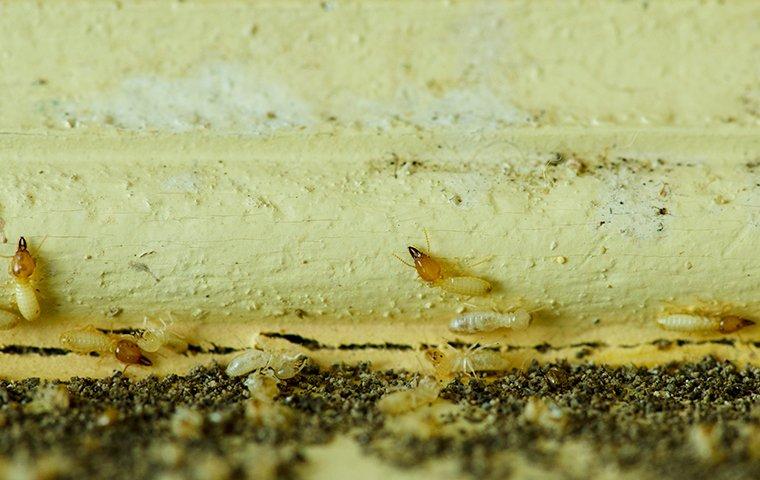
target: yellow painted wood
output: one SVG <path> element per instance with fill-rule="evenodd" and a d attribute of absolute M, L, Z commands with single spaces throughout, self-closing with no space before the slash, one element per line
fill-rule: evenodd
<path fill-rule="evenodd" d="M 380 350 L 385 343 L 403 347 L 452 340 L 497 342 L 523 353 L 506 362 L 517 367 L 539 354 L 530 348 L 544 342 L 571 359 L 584 343 L 606 344 L 591 359 L 615 363 L 617 358 L 642 363 L 711 353 L 756 363 L 760 326 L 734 333 L 734 350 L 708 342 L 719 334 L 695 336 L 676 353 L 659 351 L 651 342 L 685 336 L 661 331 L 654 321 L 663 312 L 699 308 L 708 313 L 734 313 L 760 321 L 760 116 L 758 4 L 754 2 L 302 2 L 35 2 L 0 3 L 0 234 L 8 239 L 0 254 L 11 255 L 18 235 L 25 235 L 39 261 L 43 319 L 0 333 L 0 344 L 56 348 L 60 332 L 89 323 L 108 329 L 141 327 L 144 316 L 175 316 L 177 331 L 204 348 L 249 346 L 257 331 L 294 334 L 320 342 L 322 359 L 395 359 L 414 369 L 422 357 L 408 350 Z M 432 253 L 496 285 L 491 296 L 464 299 L 427 286 L 391 255 L 405 256 L 407 244 L 425 248 L 425 228 L 430 234 Z M 446 323 L 463 310 L 518 308 L 535 310 L 532 328 L 478 338 L 451 335 Z M 116 364 L 102 359 L 55 357 L 18 363 L 16 355 L 0 356 L 0 376 L 109 372 Z M 211 354 L 175 358 L 167 352 L 155 372 L 183 371 Z M 9 276 L 0 308 L 14 308 Z M 366 346 L 363 350 L 334 350 L 349 344 Z"/>

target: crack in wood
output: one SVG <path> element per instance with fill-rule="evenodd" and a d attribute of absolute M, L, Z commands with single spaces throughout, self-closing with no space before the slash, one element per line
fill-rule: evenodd
<path fill-rule="evenodd" d="M 631 349 L 652 345 L 663 350 L 672 346 L 703 345 L 707 344 L 733 346 L 737 345 L 737 340 L 726 338 L 718 339 L 692 340 L 682 339 L 658 339 L 647 343 L 612 345 L 600 342 L 584 342 L 563 346 L 554 346 L 545 342 L 540 344 L 527 346 L 488 344 L 481 345 L 481 349 L 493 351 L 505 351 L 534 350 L 543 354 L 548 352 L 575 349 L 582 351 L 610 348 Z M 329 351 L 340 350 L 344 351 L 355 350 L 376 350 L 409 351 L 436 348 L 441 345 L 423 343 L 416 346 L 405 344 L 388 343 L 342 344 L 336 346 L 323 344 L 316 340 L 298 335 L 272 332 L 262 332 L 261 336 L 284 340 L 312 351 L 323 350 Z M 5 345 L 0 348 L 0 354 L 20 355 L 61 356 L 76 352 L 67 349 L 54 347 L 40 347 L 25 345 Z M 212 344 L 212 348 L 190 343 L 184 355 L 191 356 L 207 354 L 224 355 L 247 350 L 247 348 L 238 348 Z M 121 328 L 123 329 L 98 329 L 105 333 L 131 335 L 138 335 L 142 333 L 142 329 Z M 448 345 L 458 349 L 466 349 L 478 346 L 478 342 L 473 343 L 449 341 Z M 760 348 L 760 342 L 756 341 L 739 342 L 739 344 Z M 101 356 L 94 352 L 89 356 Z"/>

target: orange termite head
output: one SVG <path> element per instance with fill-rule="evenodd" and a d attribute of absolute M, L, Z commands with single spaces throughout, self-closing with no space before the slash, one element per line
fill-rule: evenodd
<path fill-rule="evenodd" d="M 152 366 L 152 361 L 143 355 L 142 351 L 136 343 L 130 340 L 123 339 L 117 342 L 115 353 L 116 358 L 120 361 L 128 365 L 137 364 L 148 366 Z"/>
<path fill-rule="evenodd" d="M 408 250 L 414 262 L 415 268 L 422 279 L 427 282 L 434 282 L 441 279 L 442 275 L 441 267 L 439 263 L 431 257 L 412 246 L 408 246 Z"/>
<path fill-rule="evenodd" d="M 754 325 L 755 322 L 748 319 L 743 318 L 736 316 L 727 316 L 720 319 L 719 330 L 722 333 L 731 333 L 748 326 Z"/>
<path fill-rule="evenodd" d="M 11 273 L 16 277 L 24 279 L 28 279 L 34 272 L 36 264 L 33 258 L 27 248 L 27 242 L 23 236 L 19 238 L 17 251 L 12 258 L 11 265 Z"/>

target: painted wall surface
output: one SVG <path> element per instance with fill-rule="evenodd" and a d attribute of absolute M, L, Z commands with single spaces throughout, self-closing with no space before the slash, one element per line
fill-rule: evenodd
<path fill-rule="evenodd" d="M 665 312 L 696 311 L 760 319 L 760 37 L 758 2 L 305 2 L 76 2 L 60 3 L 0 2 L 0 209 L 2 254 L 12 255 L 18 235 L 26 236 L 40 264 L 37 283 L 43 302 L 43 319 L 0 333 L 2 345 L 57 349 L 60 332 L 91 323 L 105 329 L 140 328 L 145 317 L 175 316 L 176 328 L 202 351 L 193 357 L 168 357 L 156 365 L 156 372 L 181 371 L 228 348 L 245 348 L 257 332 L 298 335 L 321 345 L 310 353 L 326 361 L 367 359 L 415 368 L 420 358 L 406 347 L 452 340 L 497 342 L 514 350 L 505 353 L 505 365 L 520 365 L 532 358 L 568 358 L 592 344 L 588 358 L 600 361 L 649 363 L 710 353 L 758 363 L 759 326 L 729 336 L 675 334 L 659 330 L 654 320 Z M 489 279 L 496 288 L 484 298 L 464 298 L 429 287 L 392 255 L 407 257 L 407 244 L 425 249 L 425 230 L 429 233 L 432 252 L 469 274 Z M 63 365 L 57 357 L 13 354 L 0 352 L 0 375 L 108 374 L 115 365 L 107 360 L 69 355 Z M 476 338 L 450 334 L 446 323 L 464 311 L 518 308 L 534 311 L 531 329 Z M 682 347 L 662 350 L 660 339 L 687 339 Z M 13 310 L 11 276 L 0 306 Z M 729 337 L 734 345 L 713 343 Z"/>

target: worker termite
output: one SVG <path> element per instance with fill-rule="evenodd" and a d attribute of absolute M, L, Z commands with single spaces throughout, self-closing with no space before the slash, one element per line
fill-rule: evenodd
<path fill-rule="evenodd" d="M 716 331 L 722 333 L 732 333 L 749 326 L 754 325 L 755 322 L 748 319 L 733 315 L 717 316 L 698 315 L 688 314 L 671 314 L 658 319 L 657 322 L 663 329 L 667 330 L 683 332 L 699 332 Z"/>
<path fill-rule="evenodd" d="M 428 284 L 452 293 L 467 296 L 482 296 L 488 294 L 492 288 L 491 284 L 487 281 L 478 277 L 468 276 L 453 275 L 446 271 L 442 263 L 431 256 L 425 253 L 413 246 L 408 246 L 408 250 L 414 262 L 412 266 L 396 255 L 396 258 L 406 265 L 415 268 L 420 278 Z M 430 251 L 429 240 L 427 240 L 428 250 Z"/>
<path fill-rule="evenodd" d="M 500 368 L 498 352 L 489 351 L 489 346 L 475 344 L 471 345 L 463 351 L 458 350 L 445 342 L 441 347 L 427 350 L 424 355 L 434 368 L 436 378 L 441 379 L 447 379 L 461 373 L 470 376 L 475 376 L 477 371 L 496 370 Z"/>
<path fill-rule="evenodd" d="M 267 372 L 258 371 L 249 375 L 244 382 L 244 384 L 251 394 L 251 398 L 253 398 L 263 402 L 273 400 L 279 393 L 279 388 L 278 386 L 279 380 L 271 371 Z"/>
<path fill-rule="evenodd" d="M 482 312 L 474 312 L 466 313 L 455 318 L 449 323 L 449 328 L 452 332 L 469 334 L 476 333 L 488 332 L 504 328 L 509 328 L 513 330 L 523 330 L 528 328 L 531 320 L 531 313 L 521 309 L 509 313 L 491 312 L 486 311 Z"/>
<path fill-rule="evenodd" d="M 65 332 L 60 335 L 60 342 L 63 347 L 73 352 L 85 354 L 93 352 L 104 353 L 114 353 L 116 345 L 113 339 L 90 324 L 89 326 L 80 329 L 72 330 Z"/>
<path fill-rule="evenodd" d="M 6 310 L 0 309 L 0 330 L 5 330 L 14 328 L 20 321 L 20 318 L 15 314 Z"/>
<path fill-rule="evenodd" d="M 20 314 L 27 320 L 35 320 L 40 316 L 41 310 L 34 286 L 32 284 L 31 278 L 35 271 L 36 263 L 28 250 L 25 238 L 23 236 L 19 238 L 17 250 L 13 256 L 10 265 L 10 271 L 15 283 L 15 293 L 17 306 Z"/>
<path fill-rule="evenodd" d="M 391 415 L 396 415 L 419 408 L 420 406 L 434 402 L 438 398 L 441 388 L 437 381 L 429 377 L 424 377 L 417 381 L 415 386 L 410 389 L 392 392 L 385 395 L 378 401 L 377 406 L 379 410 L 383 413 Z"/>
<path fill-rule="evenodd" d="M 178 335 L 171 330 L 171 327 L 174 322 L 170 313 L 168 322 L 161 318 L 159 324 L 145 316 L 143 321 L 144 329 L 142 334 L 137 340 L 137 344 L 143 351 L 150 352 L 155 352 L 165 346 L 180 353 L 185 352 L 188 348 L 188 343 Z"/>
<path fill-rule="evenodd" d="M 227 375 L 232 376 L 238 376 L 246 374 L 256 370 L 271 369 L 274 375 L 280 379 L 284 379 L 291 378 L 298 374 L 305 365 L 307 357 L 301 354 L 294 354 L 271 353 L 256 349 L 249 349 L 232 359 L 228 365 L 226 371 Z"/>

